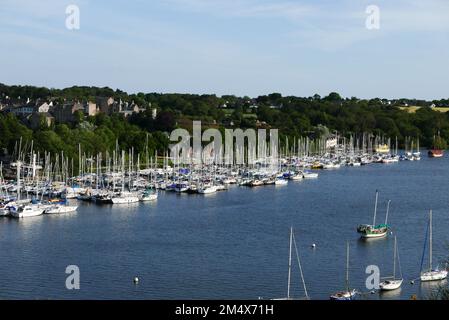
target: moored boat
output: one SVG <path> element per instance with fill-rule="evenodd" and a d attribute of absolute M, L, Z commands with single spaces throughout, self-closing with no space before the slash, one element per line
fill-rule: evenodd
<path fill-rule="evenodd" d="M 121 192 L 120 194 L 112 197 L 111 200 L 113 204 L 124 204 L 135 203 L 139 201 L 139 199 L 137 195 L 131 192 Z"/>
<path fill-rule="evenodd" d="M 384 278 L 384 279 L 379 285 L 380 290 L 383 291 L 390 291 L 395 290 L 400 288 L 403 282 L 402 274 L 397 246 L 397 238 L 395 237 L 394 245 L 393 264 L 393 275 L 392 277 Z M 400 276 L 400 278 L 396 279 L 396 258 L 397 258 L 399 266 Z"/>
<path fill-rule="evenodd" d="M 10 207 L 10 213 L 12 217 L 18 218 L 22 218 L 38 216 L 43 214 L 45 209 L 43 206 L 36 205 L 30 204 L 31 205 L 18 206 L 14 206 Z"/>
<path fill-rule="evenodd" d="M 214 186 L 206 186 L 199 188 L 198 191 L 199 194 L 209 194 L 217 192 L 217 188 Z"/>
<path fill-rule="evenodd" d="M 420 272 L 420 279 L 422 282 L 431 281 L 435 281 L 442 280 L 447 278 L 448 272 L 446 269 L 439 269 L 438 267 L 434 269 L 432 265 L 433 261 L 432 262 L 433 256 L 433 240 L 432 235 L 433 237 L 432 218 L 432 210 L 430 210 L 429 215 L 428 227 L 427 230 L 429 234 L 428 238 L 426 234 L 426 239 L 423 250 L 423 254 L 421 262 L 421 270 L 423 265 L 424 259 L 425 250 L 427 241 L 429 242 L 429 265 L 428 269 Z"/>
<path fill-rule="evenodd" d="M 358 292 L 354 289 L 350 289 L 349 286 L 349 242 L 347 242 L 346 263 L 346 276 L 345 283 L 346 281 L 346 286 L 345 290 L 337 292 L 331 295 L 330 298 L 332 300 L 353 300 Z"/>
<path fill-rule="evenodd" d="M 140 193 L 139 200 L 143 202 L 149 201 L 152 201 L 157 200 L 158 196 L 158 193 L 154 191 L 150 190 L 145 190 L 141 195 Z"/>
<path fill-rule="evenodd" d="M 67 213 L 76 212 L 76 211 L 78 207 L 76 206 L 64 205 L 58 204 L 45 209 L 44 213 L 49 214 L 58 214 Z"/>
<path fill-rule="evenodd" d="M 439 158 L 444 156 L 444 151 L 440 149 L 432 149 L 428 151 L 428 156 L 434 158 Z"/>
<path fill-rule="evenodd" d="M 277 178 L 275 181 L 275 185 L 286 185 L 288 184 L 288 180 L 287 180 L 283 178 Z"/>
<path fill-rule="evenodd" d="M 387 210 L 386 214 L 385 223 L 376 225 L 377 204 L 378 200 L 378 192 L 376 189 L 376 196 L 374 213 L 373 224 L 369 225 L 370 224 L 362 224 L 358 226 L 357 231 L 359 233 L 360 233 L 362 238 L 378 238 L 386 236 L 388 232 L 389 228 L 388 224 L 387 224 L 389 212 L 390 204 L 390 199 L 387 204 Z"/>

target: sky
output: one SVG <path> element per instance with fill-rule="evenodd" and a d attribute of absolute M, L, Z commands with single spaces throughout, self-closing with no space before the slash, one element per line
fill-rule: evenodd
<path fill-rule="evenodd" d="M 117 88 L 131 93 L 146 92 L 215 94 L 219 95 L 230 94 L 254 97 L 275 92 L 285 95 L 310 96 L 316 93 L 324 96 L 333 91 L 339 92 L 343 97 L 440 99 L 449 97 L 449 0 L 443 0 L 239 0 L 127 0 L 0 0 L 0 83 L 58 88 L 81 85 Z M 79 8 L 80 28 L 71 30 L 66 27 L 66 7 L 73 4 Z M 370 29 L 365 26 L 370 14 L 367 9 L 371 4 L 379 7 L 379 29 Z"/>

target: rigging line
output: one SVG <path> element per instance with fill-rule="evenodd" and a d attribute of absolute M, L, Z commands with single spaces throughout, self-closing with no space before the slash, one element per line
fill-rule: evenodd
<path fill-rule="evenodd" d="M 424 244 L 422 257 L 421 261 L 420 272 L 421 274 L 422 270 L 425 256 L 425 250 L 427 246 L 427 241 L 428 237 L 429 227 L 430 219 L 427 224 L 425 239 Z"/>
<path fill-rule="evenodd" d="M 397 243 L 396 246 L 396 252 L 398 264 L 399 269 L 400 273 L 401 280 L 403 278 L 401 264 L 400 262 L 399 249 L 397 246 Z"/>
<path fill-rule="evenodd" d="M 309 298 L 305 282 L 303 274 L 302 268 L 299 257 L 298 249 L 296 244 L 296 240 L 294 234 L 293 235 L 293 240 L 295 248 L 297 259 L 298 264 L 302 281 L 306 297 Z"/>

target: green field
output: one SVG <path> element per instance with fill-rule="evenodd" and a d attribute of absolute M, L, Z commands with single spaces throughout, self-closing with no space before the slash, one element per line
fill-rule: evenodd
<path fill-rule="evenodd" d="M 422 108 L 418 106 L 410 106 L 408 107 L 400 107 L 401 110 L 405 110 L 409 112 L 410 113 L 415 113 L 418 109 Z M 445 113 L 449 111 L 449 107 L 436 107 L 431 109 L 440 112 Z"/>

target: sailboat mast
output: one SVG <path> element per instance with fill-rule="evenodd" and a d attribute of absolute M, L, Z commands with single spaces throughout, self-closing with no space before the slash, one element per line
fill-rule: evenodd
<path fill-rule="evenodd" d="M 430 234 L 429 241 L 429 256 L 430 254 L 429 260 L 430 270 L 428 271 L 432 271 L 432 210 L 430 210 L 429 217 L 429 230 Z"/>
<path fill-rule="evenodd" d="M 309 298 L 308 294 L 307 289 L 304 278 L 303 271 L 301 264 L 297 246 L 296 241 L 294 234 L 293 235 L 293 239 L 296 253 L 298 264 L 299 269 L 303 286 L 306 298 L 309 299 Z"/>
<path fill-rule="evenodd" d="M 347 252 L 346 256 L 347 254 L 346 263 L 346 288 L 348 292 L 349 290 L 349 241 L 347 241 Z"/>
<path fill-rule="evenodd" d="M 394 251 L 393 268 L 393 280 L 397 279 L 396 278 L 395 276 L 396 274 L 396 264 L 397 248 L 397 239 L 395 235 L 394 247 Z"/>
<path fill-rule="evenodd" d="M 388 200 L 387 207 L 387 209 L 385 221 L 385 225 L 387 225 L 388 218 L 389 214 L 389 211 L 391 200 Z"/>
<path fill-rule="evenodd" d="M 291 271 L 292 253 L 292 249 L 293 231 L 293 227 L 291 227 L 290 238 L 289 258 L 289 262 L 288 279 L 288 284 L 287 295 L 287 299 L 290 299 L 290 291 L 291 275 Z"/>
<path fill-rule="evenodd" d="M 375 204 L 374 215 L 373 222 L 373 226 L 375 226 L 376 217 L 377 209 L 378 196 L 378 192 L 376 189 L 376 195 Z"/>

